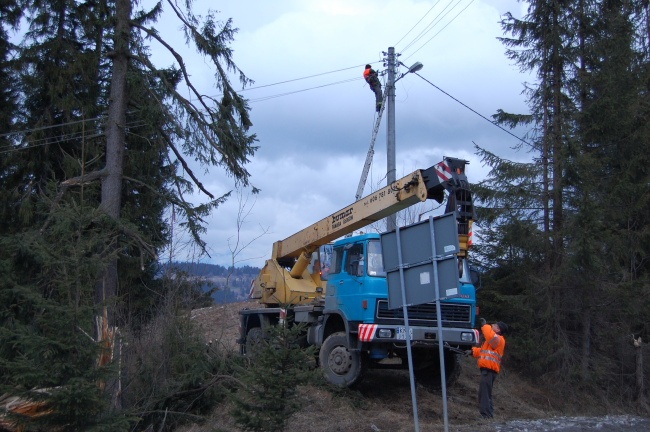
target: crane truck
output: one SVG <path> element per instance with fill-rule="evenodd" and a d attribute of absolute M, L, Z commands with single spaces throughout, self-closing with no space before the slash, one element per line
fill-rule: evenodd
<path fill-rule="evenodd" d="M 445 157 L 443 161 L 426 169 L 419 169 L 288 237 L 273 244 L 272 254 L 252 284 L 250 297 L 258 300 L 258 306 L 240 310 L 240 352 L 244 355 L 253 355 L 256 345 L 264 341 L 267 327 L 287 323 L 303 323 L 306 329 L 305 344 L 317 346 L 319 364 L 327 381 L 339 387 L 350 386 L 358 382 L 367 368 L 408 368 L 405 327 L 403 309 L 389 309 L 387 277 L 383 267 L 380 233 L 368 233 L 351 236 L 353 232 L 417 203 L 432 199 L 441 204 L 447 195 L 446 212 L 456 212 L 460 250 L 458 256 L 460 294 L 454 298 L 441 301 L 441 317 L 437 317 L 435 303 L 408 306 L 412 361 L 415 378 L 421 385 L 433 387 L 440 385 L 440 365 L 437 341 L 438 325 L 442 326 L 445 371 L 448 386 L 459 373 L 458 352 L 478 343 L 479 333 L 474 327 L 477 313 L 475 287 L 471 279 L 467 256 L 472 223 L 475 217 L 471 193 L 465 173 L 466 160 Z"/>

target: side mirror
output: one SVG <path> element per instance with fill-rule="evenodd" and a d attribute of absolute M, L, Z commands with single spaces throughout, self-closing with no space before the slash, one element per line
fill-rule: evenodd
<path fill-rule="evenodd" d="M 470 268 L 470 279 L 476 290 L 477 291 L 483 288 L 482 287 L 481 275 L 479 271 L 473 268 Z"/>

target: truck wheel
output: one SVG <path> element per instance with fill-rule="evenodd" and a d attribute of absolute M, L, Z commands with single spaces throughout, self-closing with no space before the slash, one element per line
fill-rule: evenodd
<path fill-rule="evenodd" d="M 419 350 L 414 353 L 414 374 L 417 383 L 429 390 L 439 390 L 441 387 L 441 380 L 439 358 L 439 353 L 436 348 L 435 350 Z M 458 355 L 450 351 L 446 350 L 444 354 L 446 386 L 449 388 L 456 382 L 460 375 L 461 371 L 461 365 L 458 359 Z"/>
<path fill-rule="evenodd" d="M 252 327 L 248 332 L 246 338 L 245 348 L 245 352 L 248 357 L 253 357 L 257 351 L 261 346 L 264 342 L 264 334 L 263 330 L 259 327 Z"/>
<path fill-rule="evenodd" d="M 324 342 L 320 349 L 319 356 L 319 362 L 327 381 L 336 386 L 341 387 L 347 387 L 359 381 L 362 375 L 363 370 L 362 357 L 359 351 L 349 351 L 346 334 L 343 332 L 338 332 L 329 336 Z"/>

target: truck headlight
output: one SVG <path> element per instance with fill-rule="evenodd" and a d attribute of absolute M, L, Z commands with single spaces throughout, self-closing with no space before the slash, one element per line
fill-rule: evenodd
<path fill-rule="evenodd" d="M 461 340 L 465 342 L 474 342 L 474 337 L 473 333 L 464 332 L 462 333 L 461 334 Z"/>
<path fill-rule="evenodd" d="M 377 337 L 380 338 L 391 338 L 393 335 L 393 333 L 391 329 L 378 329 L 377 333 Z"/>

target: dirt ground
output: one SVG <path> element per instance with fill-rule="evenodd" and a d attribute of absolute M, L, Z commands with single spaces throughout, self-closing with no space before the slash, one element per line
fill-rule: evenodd
<path fill-rule="evenodd" d="M 342 432 L 379 431 L 402 432 L 415 430 L 414 413 L 408 371 L 381 370 L 368 372 L 361 383 L 353 389 L 334 391 L 325 385 L 300 389 L 303 400 L 303 409 L 291 418 L 286 432 Z M 449 431 L 474 432 L 502 431 L 505 423 L 514 420 L 526 420 L 578 414 L 567 409 L 562 402 L 554 399 L 505 367 L 494 385 L 495 420 L 487 421 L 479 418 L 477 404 L 477 393 L 479 374 L 474 358 L 462 358 L 462 373 L 457 383 L 447 390 Z M 229 349 L 237 349 L 238 327 L 238 311 L 245 307 L 254 307 L 255 303 L 242 302 L 201 309 L 193 311 L 193 319 L 205 330 L 206 340 Z M 416 395 L 418 425 L 421 431 L 444 431 L 444 413 L 441 392 L 432 393 L 422 388 L 417 388 Z M 238 430 L 222 405 L 206 424 L 190 426 L 182 432 L 232 431 Z"/>

